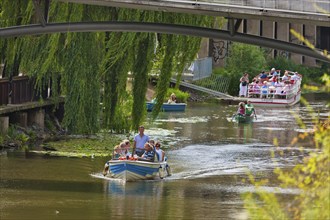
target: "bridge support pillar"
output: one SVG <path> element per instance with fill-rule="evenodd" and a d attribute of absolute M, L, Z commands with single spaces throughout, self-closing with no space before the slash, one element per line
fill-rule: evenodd
<path fill-rule="evenodd" d="M 29 111 L 28 120 L 28 126 L 33 126 L 31 125 L 36 124 L 39 128 L 44 129 L 45 110 L 43 109 L 37 109 Z"/>
<path fill-rule="evenodd" d="M 316 26 L 314 25 L 304 25 L 304 36 L 308 41 L 314 45 L 316 45 L 316 35 L 317 37 Z M 316 61 L 316 59 L 305 55 L 304 60 L 305 58 L 304 63 L 305 64 L 309 66 L 317 66 Z"/>
<path fill-rule="evenodd" d="M 3 116 L 1 117 L 0 118 L 0 134 L 6 134 L 8 130 L 9 126 L 9 116 Z"/>
<path fill-rule="evenodd" d="M 26 112 L 17 112 L 13 114 L 10 118 L 10 124 L 16 124 L 20 126 L 25 128 L 27 127 L 27 123 L 28 113 Z"/>
<path fill-rule="evenodd" d="M 292 24 L 291 22 L 290 27 L 290 29 L 292 29 L 296 31 L 298 33 L 303 36 L 303 25 L 301 24 Z M 290 56 L 291 60 L 292 60 L 297 64 L 302 64 L 302 56 L 301 54 L 291 53 L 291 58 Z M 298 44 L 300 44 L 300 43 L 299 39 L 292 34 L 290 34 L 290 42 Z"/>
<path fill-rule="evenodd" d="M 274 39 L 274 22 L 272 21 L 263 21 L 262 24 L 262 36 L 267 38 Z M 270 51 L 268 55 L 271 58 L 275 57 L 274 56 L 274 49 L 270 49 Z"/>

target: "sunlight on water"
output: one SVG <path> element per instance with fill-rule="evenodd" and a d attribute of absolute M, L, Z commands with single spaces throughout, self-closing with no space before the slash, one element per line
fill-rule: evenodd
<path fill-rule="evenodd" d="M 291 194 L 295 195 L 299 194 L 299 190 L 297 189 L 288 188 L 284 189 L 285 188 L 266 186 L 262 186 L 257 189 L 256 187 L 252 185 L 246 186 L 239 186 L 223 185 L 219 188 L 219 186 L 205 184 L 203 187 L 210 189 L 217 190 L 215 189 L 221 190 L 223 190 L 227 192 L 241 193 L 252 192 L 256 192 L 261 190 L 267 192 L 272 193 Z"/>
<path fill-rule="evenodd" d="M 173 167 L 179 168 L 176 177 L 177 178 L 202 178 L 208 176 L 231 174 L 240 172 L 244 173 L 248 170 L 252 171 L 261 170 L 269 170 L 280 164 L 273 164 L 270 154 L 270 149 L 277 150 L 271 145 L 236 145 L 230 144 L 228 145 L 215 145 L 211 146 L 205 145 L 190 145 L 181 149 L 173 151 L 169 154 L 170 162 L 173 161 Z"/>
<path fill-rule="evenodd" d="M 288 118 L 287 116 L 279 116 L 281 115 L 275 116 L 259 115 L 257 115 L 257 120 L 254 121 L 257 122 L 281 122 L 292 121 L 292 118 Z"/>
<path fill-rule="evenodd" d="M 306 133 L 304 132 L 309 133 L 313 133 L 315 130 L 312 128 L 305 128 L 307 129 L 300 128 L 296 128 L 298 129 L 293 129 L 296 131 L 300 133 Z"/>
<path fill-rule="evenodd" d="M 162 122 L 168 122 L 185 123 L 195 123 L 206 122 L 211 119 L 210 118 L 209 116 L 206 116 L 202 117 L 196 117 L 180 118 L 176 118 L 162 119 L 158 119 L 155 121 Z"/>
<path fill-rule="evenodd" d="M 259 129 L 269 130 L 273 130 L 273 131 L 277 130 L 277 131 L 281 130 L 285 130 L 285 128 L 279 128 L 281 127 L 274 128 L 276 127 L 259 127 Z"/>

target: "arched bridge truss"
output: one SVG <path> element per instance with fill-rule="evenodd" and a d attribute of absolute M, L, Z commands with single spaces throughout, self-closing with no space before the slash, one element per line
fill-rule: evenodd
<path fill-rule="evenodd" d="M 66 23 L 47 23 L 48 17 L 47 9 L 49 5 L 46 4 L 45 10 L 42 10 L 37 0 L 33 0 L 36 11 L 40 24 L 36 24 L 12 27 L 0 28 L 0 37 L 17 37 L 29 35 L 34 35 L 55 33 L 78 32 L 99 32 L 103 31 L 120 32 L 151 32 L 169 34 L 174 34 L 185 35 L 225 40 L 255 45 L 269 48 L 282 50 L 316 58 L 317 59 L 326 62 L 330 62 L 330 60 L 319 51 L 313 50 L 303 45 L 299 45 L 283 41 L 246 34 L 240 33 L 236 31 L 240 24 L 241 19 L 237 19 L 235 24 L 235 19 L 228 19 L 229 25 L 229 31 L 201 27 L 182 25 L 172 24 L 156 23 L 111 21 L 105 22 L 88 22 Z"/>

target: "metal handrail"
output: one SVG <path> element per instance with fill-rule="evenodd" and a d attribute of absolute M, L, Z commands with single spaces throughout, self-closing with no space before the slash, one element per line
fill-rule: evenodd
<path fill-rule="evenodd" d="M 261 9 L 264 11 L 276 11 L 286 13 L 284 12 L 304 13 L 309 12 L 307 13 L 324 14 L 324 13 L 318 11 L 316 5 L 321 8 L 325 11 L 330 11 L 330 2 L 325 0 L 289 0 L 291 1 L 285 0 L 249 0 L 251 1 L 243 0 L 185 0 L 156 0 L 160 2 L 187 3 L 199 5 L 206 5 L 212 6 L 212 5 L 216 6 L 225 5 L 229 6 L 230 5 L 234 7 L 237 6 L 248 9 Z"/>

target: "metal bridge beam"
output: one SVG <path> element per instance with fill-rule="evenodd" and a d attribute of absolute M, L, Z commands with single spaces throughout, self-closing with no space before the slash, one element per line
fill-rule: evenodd
<path fill-rule="evenodd" d="M 235 22 L 234 18 L 228 18 L 228 22 L 229 30 L 230 35 L 233 36 L 235 35 L 242 22 L 242 19 L 237 19 L 236 23 L 233 22 Z"/>
<path fill-rule="evenodd" d="M 36 12 L 36 14 L 42 26 L 45 27 L 47 22 L 48 16 L 49 0 L 46 0 L 45 3 L 45 8 L 44 13 L 42 13 L 41 4 L 40 6 L 40 1 L 36 0 L 33 0 L 33 4 Z"/>
<path fill-rule="evenodd" d="M 233 36 L 231 36 L 229 31 L 218 30 L 214 29 L 199 27 L 183 25 L 156 23 L 128 22 L 91 22 L 83 23 L 85 22 L 71 23 L 49 23 L 44 27 L 41 25 L 31 25 L 2 28 L 0 30 L 0 37 L 16 37 L 28 35 L 33 35 L 54 33 L 79 32 L 99 32 L 103 31 L 124 32 L 152 32 L 168 34 L 174 34 L 185 35 L 209 38 L 227 40 L 276 49 L 287 51 L 303 55 L 312 57 L 325 62 L 330 62 L 330 60 L 318 51 L 315 51 L 305 46 L 257 36 L 237 33 Z"/>

